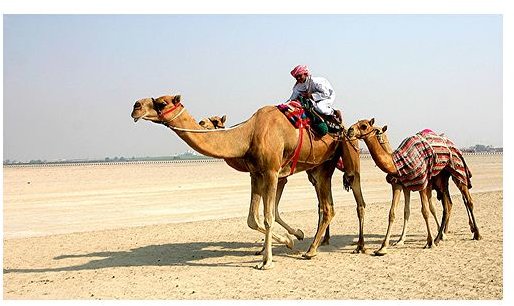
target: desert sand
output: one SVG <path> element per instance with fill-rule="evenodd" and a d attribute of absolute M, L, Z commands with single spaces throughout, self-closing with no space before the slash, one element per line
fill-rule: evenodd
<path fill-rule="evenodd" d="M 246 218 L 250 196 L 249 174 L 236 172 L 222 162 L 170 164 L 155 163 L 151 164 L 32 167 L 4 167 L 3 290 L 4 299 L 345 299 L 466 299 L 492 300 L 503 299 L 503 155 L 467 155 L 466 160 L 473 173 L 471 192 L 475 203 L 475 214 L 483 239 L 479 241 L 472 241 L 466 211 L 455 187 L 451 189 L 454 206 L 450 222 L 448 239 L 431 249 L 422 249 L 427 239 L 418 194 L 412 194 L 412 209 L 407 240 L 404 246 L 391 247 L 390 254 L 382 257 L 372 256 L 372 251 L 379 247 L 386 230 L 391 188 L 384 180 L 385 175 L 367 158 L 362 158 L 362 187 L 366 202 L 365 237 L 369 254 L 352 254 L 358 234 L 358 222 L 352 194 L 343 190 L 341 172 L 335 173 L 333 187 L 336 215 L 332 221 L 330 245 L 320 247 L 318 256 L 308 261 L 301 257 L 311 243 L 317 224 L 317 210 L 314 190 L 303 173 L 291 176 L 280 204 L 283 219 L 295 228 L 303 229 L 307 237 L 302 241 L 296 241 L 295 251 L 275 243 L 273 249 L 275 268 L 267 271 L 253 269 L 263 258 L 253 254 L 261 248 L 263 235 L 248 228 Z M 400 235 L 403 221 L 401 202 L 393 232 L 392 242 Z M 277 232 L 286 232 L 276 224 Z M 436 225 L 431 218 L 432 230 Z"/>

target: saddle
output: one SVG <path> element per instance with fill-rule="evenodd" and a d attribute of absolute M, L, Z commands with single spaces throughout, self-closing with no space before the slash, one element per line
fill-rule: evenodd
<path fill-rule="evenodd" d="M 311 126 L 312 128 L 318 135 L 323 136 L 328 133 L 333 134 L 341 134 L 344 128 L 342 124 L 342 120 L 340 111 L 335 111 L 333 115 L 327 115 L 317 112 L 313 106 L 313 102 L 309 99 L 299 97 L 299 101 L 303 108 L 304 108 L 307 115 L 310 120 Z"/>

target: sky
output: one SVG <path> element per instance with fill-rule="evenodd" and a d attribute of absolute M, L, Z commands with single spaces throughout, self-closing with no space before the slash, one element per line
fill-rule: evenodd
<path fill-rule="evenodd" d="M 159 156 L 176 154 L 190 149 L 175 133 L 163 126 L 144 121 L 134 122 L 130 115 L 134 103 L 137 99 L 181 93 L 184 106 L 197 119 L 213 115 L 227 115 L 227 125 L 231 126 L 247 119 L 261 106 L 280 104 L 289 98 L 294 81 L 289 72 L 297 64 L 307 64 L 313 75 L 328 78 L 337 95 L 334 107 L 341 109 L 346 125 L 374 117 L 377 125 L 387 125 L 392 148 L 397 147 L 403 139 L 425 128 L 444 133 L 461 148 L 479 144 L 503 147 L 503 41 L 503 16 L 491 14 L 417 14 L 322 14 L 199 15 L 191 14 L 144 15 L 42 15 L 4 14 L 3 19 L 3 160 L 45 160 Z"/>

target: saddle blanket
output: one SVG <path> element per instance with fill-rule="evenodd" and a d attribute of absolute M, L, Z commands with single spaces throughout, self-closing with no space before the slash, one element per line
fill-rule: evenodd
<path fill-rule="evenodd" d="M 310 125 L 310 120 L 301 105 L 298 101 L 289 101 L 289 102 L 282 104 L 276 106 L 288 119 L 296 128 L 300 128 L 301 126 L 305 127 Z"/>
<path fill-rule="evenodd" d="M 396 178 L 408 189 L 412 191 L 418 191 L 426 188 L 430 179 L 438 175 L 447 165 L 454 181 L 459 181 L 471 189 L 471 179 L 472 175 L 464 160 L 462 153 L 451 140 L 441 135 L 436 134 L 430 130 L 425 130 L 410 137 L 406 138 L 393 153 L 393 160 L 396 168 L 399 174 Z"/>

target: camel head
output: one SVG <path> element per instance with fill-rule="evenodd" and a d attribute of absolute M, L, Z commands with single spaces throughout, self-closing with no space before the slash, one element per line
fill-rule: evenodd
<path fill-rule="evenodd" d="M 206 129 L 221 129 L 225 128 L 226 115 L 222 116 L 224 117 L 214 116 L 207 118 L 205 118 L 200 121 L 199 120 L 199 125 L 200 125 Z"/>
<path fill-rule="evenodd" d="M 135 102 L 131 116 L 134 120 L 135 123 L 140 119 L 148 120 L 154 122 L 159 123 L 163 122 L 162 121 L 161 115 L 165 114 L 168 111 L 170 111 L 180 105 L 181 97 L 179 94 L 174 96 L 162 96 L 158 98 L 147 98 L 141 99 Z"/>
<path fill-rule="evenodd" d="M 381 127 L 377 127 L 373 125 L 374 123 L 374 118 L 373 118 L 369 120 L 360 120 L 349 128 L 347 132 L 348 137 L 353 138 L 362 139 L 371 134 L 377 135 L 381 135 L 387 130 L 387 126 Z"/>

